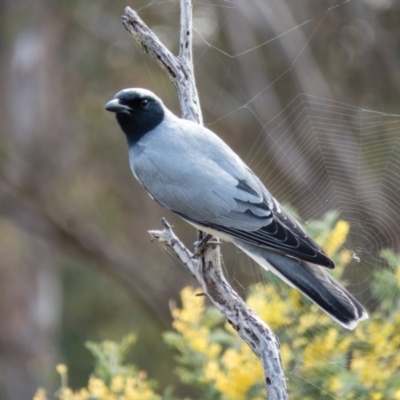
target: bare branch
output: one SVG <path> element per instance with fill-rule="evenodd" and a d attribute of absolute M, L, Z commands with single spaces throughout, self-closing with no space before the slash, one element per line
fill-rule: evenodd
<path fill-rule="evenodd" d="M 284 400 L 288 398 L 285 376 L 283 372 L 278 340 L 266 324 L 254 313 L 231 287 L 223 274 L 221 266 L 221 257 L 218 244 L 212 247 L 206 247 L 202 257 L 197 258 L 187 249 L 174 233 L 166 220 L 162 219 L 164 229 L 160 231 L 155 230 L 149 231 L 151 237 L 165 243 L 170 246 L 199 282 L 203 291 L 260 359 L 264 372 L 268 396 L 270 400 Z M 202 116 L 193 72 L 192 49 L 192 9 L 191 0 L 181 0 L 180 56 L 176 57 L 171 53 L 141 20 L 136 12 L 127 7 L 122 18 L 125 28 L 131 33 L 141 49 L 146 53 L 152 56 L 167 73 L 178 91 L 183 117 L 202 124 Z"/>
<path fill-rule="evenodd" d="M 180 0 L 181 6 L 181 19 L 180 42 L 180 52 L 179 56 L 191 69 L 193 65 L 192 56 L 192 6 L 190 0 Z"/>
<path fill-rule="evenodd" d="M 191 64 L 187 64 L 184 58 L 174 56 L 161 42 L 158 38 L 147 26 L 141 19 L 137 13 L 129 7 L 126 7 L 122 20 L 124 26 L 132 35 L 134 39 L 143 52 L 153 57 L 161 67 L 167 73 L 177 90 L 182 111 L 182 118 L 192 120 L 202 124 L 202 117 L 199 104 L 199 100 L 192 71 L 193 71 Z M 186 12 L 181 14 L 183 18 L 192 17 Z M 184 26 L 191 27 L 191 22 L 186 22 Z M 186 50 L 181 56 L 188 58 Z M 190 0 L 181 0 L 188 4 Z M 191 42 L 191 33 L 188 40 Z"/>
<path fill-rule="evenodd" d="M 270 329 L 247 305 L 230 286 L 222 272 L 220 260 L 220 253 L 216 251 L 209 251 L 205 253 L 204 265 L 200 260 L 193 258 L 193 254 L 188 250 L 174 233 L 168 223 L 163 219 L 164 230 L 160 231 L 153 230 L 149 232 L 152 237 L 167 244 L 178 256 L 200 283 L 203 293 L 207 295 L 221 312 L 232 326 L 260 359 L 266 375 L 266 383 L 269 399 L 287 399 L 286 381 L 282 371 L 282 365 L 279 350 L 279 343 L 276 337 Z"/>

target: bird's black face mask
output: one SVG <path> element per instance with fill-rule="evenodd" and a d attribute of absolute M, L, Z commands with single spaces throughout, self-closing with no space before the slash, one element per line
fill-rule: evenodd
<path fill-rule="evenodd" d="M 121 128 L 127 137 L 128 145 L 131 146 L 137 143 L 139 139 L 159 125 L 162 121 L 164 117 L 164 111 L 162 105 L 156 100 L 150 96 L 145 96 L 130 92 L 128 93 L 120 92 L 115 97 L 115 98 L 106 104 L 105 109 L 116 114 L 116 118 Z"/>

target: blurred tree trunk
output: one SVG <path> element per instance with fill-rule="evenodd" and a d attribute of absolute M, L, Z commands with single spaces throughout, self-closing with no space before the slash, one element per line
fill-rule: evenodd
<path fill-rule="evenodd" d="M 12 220 L 0 219 L 0 232 L 3 239 L 0 243 L 1 264 L 0 269 L 0 312 L 2 324 L 0 330 L 0 358 L 4 399 L 28 399 L 32 397 L 38 385 L 48 385 L 50 373 L 54 368 L 57 356 L 57 345 L 60 326 L 60 308 L 61 300 L 59 272 L 56 266 L 52 243 L 40 237 L 29 234 L 18 227 L 18 219 L 30 218 L 26 213 L 15 213 Z M 10 62 L 2 64 L 3 75 L 8 78 L 1 91 L 7 95 L 1 101 L 9 112 L 9 119 L 4 120 L 2 130 L 13 132 L 7 143 L 9 157 L 3 165 L 3 170 L 9 180 L 23 191 L 28 199 L 37 191 L 45 195 L 52 176 L 48 155 L 57 153 L 53 134 L 60 129 L 63 110 L 63 98 L 58 53 L 61 46 L 61 30 L 56 17 L 51 14 L 51 2 L 46 0 L 39 1 L 21 0 L 13 3 L 17 10 L 22 28 L 9 44 Z"/>

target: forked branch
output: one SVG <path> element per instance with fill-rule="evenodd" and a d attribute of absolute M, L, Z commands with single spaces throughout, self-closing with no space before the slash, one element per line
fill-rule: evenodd
<path fill-rule="evenodd" d="M 181 25 L 181 47 L 180 55 L 176 56 L 171 53 L 141 19 L 137 13 L 129 7 L 126 7 L 122 20 L 124 26 L 132 35 L 135 41 L 144 53 L 148 54 L 154 58 L 163 70 L 167 73 L 177 90 L 180 102 L 182 113 L 182 118 L 191 120 L 202 124 L 202 115 L 200 109 L 198 96 L 194 78 L 192 63 L 192 41 L 191 4 L 190 0 L 181 0 L 181 17 L 184 21 Z"/>
<path fill-rule="evenodd" d="M 270 400 L 283 400 L 288 398 L 285 377 L 283 373 L 278 340 L 270 329 L 246 304 L 232 288 L 222 272 L 219 246 L 206 247 L 202 257 L 194 258 L 192 253 L 186 248 L 172 230 L 167 221 L 163 218 L 162 223 L 165 228 L 161 231 L 155 230 L 149 231 L 150 235 L 171 247 L 181 260 L 189 269 L 201 286 L 203 291 L 260 359 L 264 372 L 268 396 Z M 193 72 L 192 51 L 192 9 L 191 0 L 181 0 L 181 16 L 180 53 L 177 57 L 170 52 L 140 18 L 136 12 L 127 7 L 122 18 L 124 27 L 130 32 L 141 49 L 146 53 L 152 56 L 168 75 L 178 91 L 183 118 L 202 123 L 202 116 Z"/>

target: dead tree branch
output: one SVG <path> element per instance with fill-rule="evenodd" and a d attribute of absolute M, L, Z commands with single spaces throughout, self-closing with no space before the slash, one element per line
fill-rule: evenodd
<path fill-rule="evenodd" d="M 246 304 L 232 288 L 224 277 L 221 266 L 221 257 L 218 245 L 206 248 L 202 257 L 194 259 L 192 254 L 175 235 L 167 221 L 163 219 L 164 230 L 160 231 L 153 230 L 149 232 L 152 237 L 170 246 L 199 282 L 203 291 L 260 359 L 264 372 L 267 391 L 269 400 L 283 400 L 288 398 L 285 377 L 283 373 L 278 340 L 270 329 Z M 142 51 L 153 57 L 170 78 L 177 90 L 181 106 L 183 118 L 202 123 L 202 116 L 193 72 L 192 51 L 192 9 L 191 0 L 181 0 L 180 55 L 176 56 L 169 51 L 140 18 L 136 12 L 127 7 L 122 18 L 124 27 L 130 32 Z"/>

